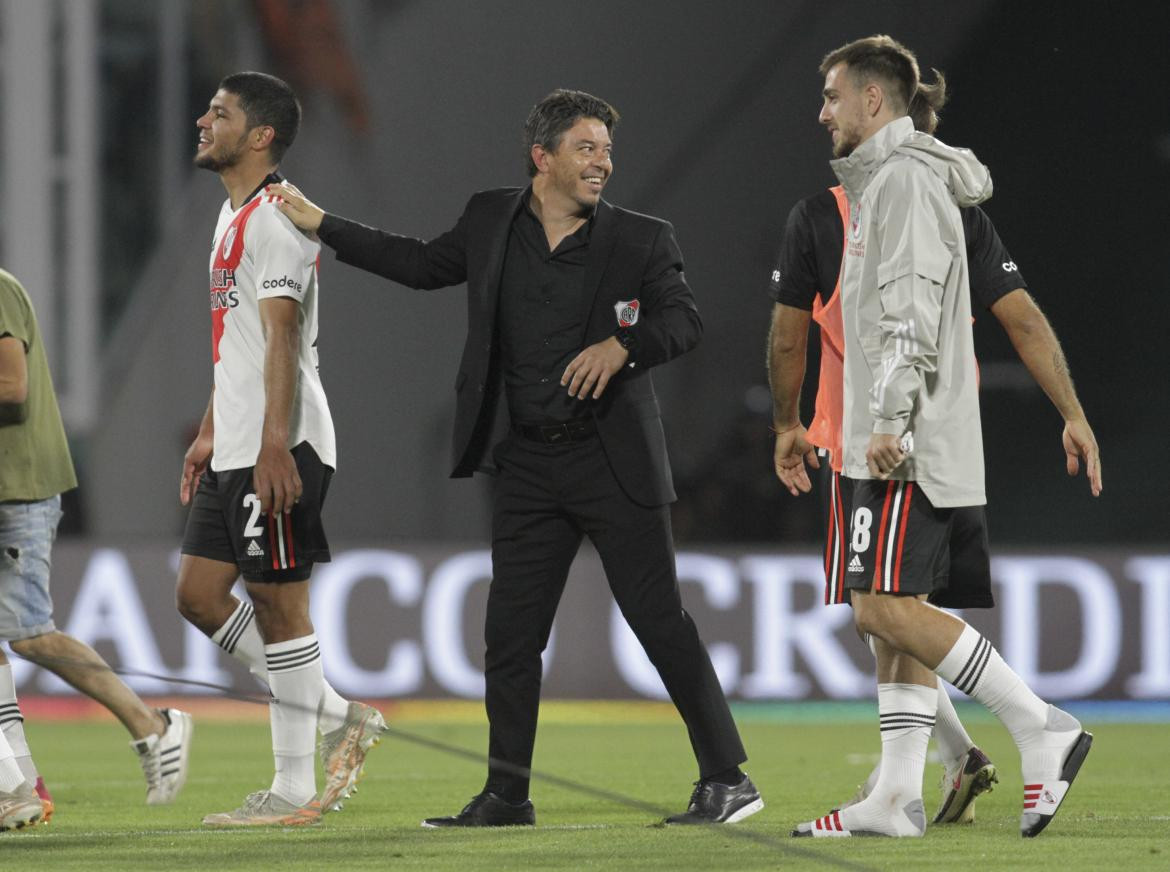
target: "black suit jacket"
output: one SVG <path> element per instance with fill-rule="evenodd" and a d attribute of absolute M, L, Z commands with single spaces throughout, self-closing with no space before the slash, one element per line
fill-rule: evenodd
<path fill-rule="evenodd" d="M 614 474 L 629 497 L 644 506 L 662 505 L 675 499 L 660 413 L 649 370 L 696 346 L 703 329 L 692 294 L 684 278 L 682 258 L 670 223 L 613 206 L 603 200 L 597 208 L 585 268 L 586 309 L 581 312 L 581 348 L 611 337 L 619 326 L 617 304 L 638 300 L 638 319 L 628 330 L 636 342 L 632 362 L 611 380 L 600 400 L 586 400 Z M 417 289 L 433 289 L 468 282 L 468 333 L 456 382 L 457 405 L 454 432 L 452 477 L 469 477 L 475 470 L 492 471 L 490 450 L 508 424 L 496 351 L 498 302 L 503 262 L 512 221 L 521 204 L 525 188 L 506 188 L 477 193 L 471 198 L 454 228 L 428 242 L 385 232 L 327 214 L 319 232 L 322 241 L 334 249 L 339 260 Z"/>

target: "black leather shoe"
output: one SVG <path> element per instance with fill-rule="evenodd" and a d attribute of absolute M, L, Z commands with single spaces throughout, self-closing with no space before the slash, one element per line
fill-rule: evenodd
<path fill-rule="evenodd" d="M 757 789 L 746 773 L 738 785 L 728 786 L 707 779 L 696 782 L 687 811 L 667 818 L 665 822 L 669 824 L 701 824 L 734 823 L 744 819 L 762 809 L 764 804 Z"/>
<path fill-rule="evenodd" d="M 421 825 L 426 828 L 461 827 L 533 826 L 535 822 L 534 808 L 530 799 L 518 804 L 509 802 L 493 792 L 485 791 L 475 796 L 456 816 L 426 818 Z"/>

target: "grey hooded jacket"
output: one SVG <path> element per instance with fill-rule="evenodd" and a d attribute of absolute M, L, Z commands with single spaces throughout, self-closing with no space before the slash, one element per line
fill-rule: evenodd
<path fill-rule="evenodd" d="M 844 475 L 854 479 L 874 478 L 867 470 L 866 453 L 871 433 L 912 434 L 913 451 L 890 478 L 916 481 L 936 508 L 985 504 L 984 470 L 965 240 L 959 207 L 981 203 L 992 194 L 991 174 L 968 150 L 949 147 L 928 135 L 914 131 L 912 121 L 905 116 L 886 125 L 847 157 L 831 162 L 851 205 L 841 286 L 845 339 L 843 447 Z"/>

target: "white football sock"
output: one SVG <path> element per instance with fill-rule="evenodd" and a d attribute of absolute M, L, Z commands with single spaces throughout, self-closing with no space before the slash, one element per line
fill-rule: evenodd
<path fill-rule="evenodd" d="M 938 697 L 936 689 L 912 684 L 890 683 L 877 685 L 882 745 L 882 757 L 877 781 L 868 797 L 861 802 L 837 812 L 841 827 L 852 832 L 867 832 L 898 836 L 921 836 L 925 830 L 925 814 L 921 796 L 927 746 L 934 727 Z"/>
<path fill-rule="evenodd" d="M 17 763 L 26 780 L 35 783 L 39 774 L 33 761 L 23 727 L 23 717 L 20 711 L 17 699 L 11 665 L 6 663 L 0 667 L 0 727 L 12 750 Z"/>
<path fill-rule="evenodd" d="M 316 794 L 314 760 L 317 713 L 322 697 L 324 681 L 317 637 L 312 635 L 264 646 L 270 686 L 274 699 L 270 706 L 270 719 L 276 772 L 271 790 L 282 798 L 298 806 L 307 803 Z"/>
<path fill-rule="evenodd" d="M 1013 736 L 1017 745 L 1021 745 L 1045 729 L 1048 705 L 1028 688 L 1016 673 L 1007 666 L 993 646 L 968 624 L 954 645 L 935 670 L 941 677 L 985 706 L 997 716 Z"/>
<path fill-rule="evenodd" d="M 1021 754 L 1022 773 L 1026 783 L 1044 782 L 1058 777 L 1065 753 L 1079 735 L 1081 728 L 1076 718 L 1042 701 L 1003 660 L 990 643 L 971 627 L 966 626 L 952 649 L 938 666 L 936 672 L 992 711 L 1010 732 Z"/>
<path fill-rule="evenodd" d="M 267 668 L 264 657 L 264 644 L 256 626 L 253 607 L 249 602 L 237 600 L 237 607 L 221 627 L 210 636 L 211 640 L 225 651 L 246 665 L 251 673 L 267 686 L 268 680 Z"/>
<path fill-rule="evenodd" d="M 973 747 L 974 743 L 965 729 L 947 692 L 945 682 L 939 677 L 938 682 L 938 702 L 934 735 L 942 762 L 948 767 Z M 879 768 L 875 768 L 866 784 L 866 793 L 871 792 L 880 768 L 880 761 Z M 875 637 L 864 633 L 864 641 L 876 658 Z"/>
<path fill-rule="evenodd" d="M 247 666 L 252 674 L 265 684 L 269 683 L 263 642 L 255 622 L 253 608 L 249 602 L 237 601 L 237 608 L 228 619 L 210 638 L 213 642 Z M 318 730 L 323 733 L 336 729 L 344 723 L 348 709 L 348 701 L 339 695 L 324 678 L 324 692 L 318 715 Z"/>
<path fill-rule="evenodd" d="M 11 793 L 27 780 L 17 763 L 12 748 L 0 730 L 0 793 Z"/>
<path fill-rule="evenodd" d="M 934 736 L 938 746 L 939 754 L 944 764 L 949 767 L 973 747 L 974 743 L 965 729 L 946 690 L 945 682 L 940 678 L 938 682 L 938 703 Z"/>

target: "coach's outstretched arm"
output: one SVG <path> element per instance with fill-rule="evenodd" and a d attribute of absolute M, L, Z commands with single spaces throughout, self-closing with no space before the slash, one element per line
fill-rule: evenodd
<path fill-rule="evenodd" d="M 324 211 L 309 200 L 294 186 L 286 182 L 278 185 L 269 185 L 265 193 L 279 198 L 277 207 L 302 231 L 320 236 L 320 240 L 335 251 L 340 261 L 416 289 L 428 290 L 460 284 L 466 281 L 465 221 L 462 216 L 453 229 L 428 242 L 372 228 Z"/>
<path fill-rule="evenodd" d="M 992 305 L 991 311 L 1002 324 L 1022 361 L 1061 415 L 1065 422 L 1062 440 L 1066 456 L 1066 467 L 1069 475 L 1078 475 L 1080 459 L 1084 459 L 1085 469 L 1093 495 L 1098 496 L 1103 488 L 1099 450 L 1095 436 L 1077 396 L 1062 348 L 1048 320 L 1028 292 L 1020 287 L 1005 295 Z"/>

